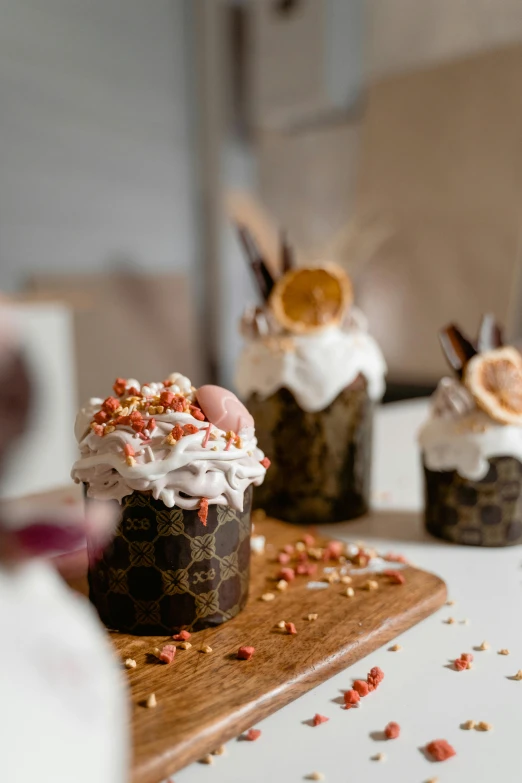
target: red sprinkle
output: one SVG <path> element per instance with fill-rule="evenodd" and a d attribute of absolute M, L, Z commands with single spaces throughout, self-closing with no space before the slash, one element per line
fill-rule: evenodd
<path fill-rule="evenodd" d="M 135 456 L 135 452 L 133 447 L 129 444 L 125 444 L 124 448 L 124 452 L 127 457 L 133 457 Z"/>
<path fill-rule="evenodd" d="M 367 682 L 362 680 L 355 680 L 353 684 L 353 689 L 357 691 L 361 697 L 367 696 L 369 692 L 369 687 Z"/>
<path fill-rule="evenodd" d="M 344 543 L 337 541 L 332 541 L 327 544 L 325 551 L 325 555 L 326 559 L 331 559 L 336 560 L 343 555 L 344 549 Z"/>
<path fill-rule="evenodd" d="M 384 678 L 384 674 L 379 667 L 373 667 L 370 671 L 367 677 L 367 681 L 370 692 L 371 691 L 375 690 Z"/>
<path fill-rule="evenodd" d="M 176 424 L 173 428 L 171 432 L 172 437 L 177 441 L 178 441 L 182 438 L 184 433 L 182 428 L 180 424 Z"/>
<path fill-rule="evenodd" d="M 271 463 L 270 459 L 268 457 L 264 457 L 261 461 L 260 459 L 260 464 L 266 469 L 268 469 L 270 467 Z"/>
<path fill-rule="evenodd" d="M 97 413 L 93 416 L 94 421 L 98 424 L 102 424 L 107 422 L 109 418 L 109 414 L 106 411 L 102 410 Z"/>
<path fill-rule="evenodd" d="M 318 714 L 316 714 L 313 719 L 313 725 L 316 726 L 329 721 L 329 718 L 325 716 Z"/>
<path fill-rule="evenodd" d="M 127 383 L 126 379 L 121 378 L 117 378 L 113 386 L 113 389 L 116 395 L 121 396 L 124 394 L 126 387 L 126 383 Z"/>
<path fill-rule="evenodd" d="M 195 433 L 199 432 L 198 427 L 192 424 L 187 424 L 183 426 L 183 431 L 185 435 L 195 434 Z"/>
<path fill-rule="evenodd" d="M 352 689 L 344 692 L 344 697 L 345 705 L 348 707 L 352 706 L 356 704 L 360 701 L 360 695 L 356 690 Z"/>
<path fill-rule="evenodd" d="M 168 664 L 172 663 L 173 660 L 176 653 L 176 646 L 168 644 L 163 647 L 159 655 L 159 659 L 163 662 Z"/>
<path fill-rule="evenodd" d="M 243 646 L 238 649 L 237 655 L 238 659 L 245 660 L 250 660 L 254 654 L 255 648 L 251 646 Z"/>
<path fill-rule="evenodd" d="M 315 537 L 309 534 L 307 534 L 303 537 L 303 541 L 307 547 L 311 547 L 314 546 L 315 542 Z"/>
<path fill-rule="evenodd" d="M 131 386 L 128 391 L 128 396 L 132 396 L 143 397 L 142 393 L 134 386 Z"/>
<path fill-rule="evenodd" d="M 285 630 L 288 634 L 292 635 L 296 635 L 297 633 L 296 627 L 295 627 L 294 623 L 290 622 L 286 622 L 288 623 L 285 623 Z"/>
<path fill-rule="evenodd" d="M 256 741 L 261 735 L 261 730 L 255 729 L 249 729 L 244 735 L 245 740 L 250 741 Z"/>
<path fill-rule="evenodd" d="M 175 396 L 171 391 L 165 390 L 160 393 L 160 402 L 162 406 L 167 407 L 171 405 L 174 400 Z"/>
<path fill-rule="evenodd" d="M 103 410 L 107 411 L 109 413 L 114 413 L 120 406 L 119 400 L 114 397 L 109 397 L 104 400 L 102 406 Z"/>
<path fill-rule="evenodd" d="M 460 659 L 455 659 L 454 662 L 454 666 L 457 671 L 462 671 L 467 669 L 468 667 L 468 663 L 466 660 Z"/>
<path fill-rule="evenodd" d="M 282 565 L 287 565 L 290 561 L 290 555 L 287 553 L 283 552 L 278 555 L 278 562 Z"/>
<path fill-rule="evenodd" d="M 403 574 L 399 571 L 395 570 L 386 570 L 382 573 L 391 579 L 392 582 L 398 584 L 405 584 L 405 578 Z"/>
<path fill-rule="evenodd" d="M 295 548 L 292 544 L 288 544 L 283 547 L 283 551 L 288 554 L 290 554 L 290 555 L 294 553 Z"/>
<path fill-rule="evenodd" d="M 201 498 L 198 514 L 198 517 L 204 526 L 207 526 L 209 501 L 205 498 Z"/>
<path fill-rule="evenodd" d="M 167 379 L 163 381 L 162 380 L 162 385 L 166 388 L 168 388 L 173 385 L 173 381 Z"/>
<path fill-rule="evenodd" d="M 148 420 L 146 428 L 151 432 L 156 428 L 156 421 L 154 417 L 153 417 Z"/>
<path fill-rule="evenodd" d="M 191 633 L 185 630 L 182 630 L 181 632 L 172 636 L 173 641 L 186 641 L 191 638 Z"/>
<path fill-rule="evenodd" d="M 295 572 L 293 568 L 287 567 L 281 569 L 278 575 L 278 580 L 284 580 L 288 582 L 294 580 L 295 576 Z"/>
<path fill-rule="evenodd" d="M 198 420 L 203 421 L 205 420 L 205 417 L 201 409 L 193 405 L 190 405 L 190 409 L 193 416 L 195 418 Z"/>
<path fill-rule="evenodd" d="M 205 431 L 205 436 L 202 445 L 204 449 L 208 444 L 211 432 L 211 424 L 209 424 Z"/>
<path fill-rule="evenodd" d="M 455 750 L 445 739 L 439 739 L 427 743 L 426 750 L 433 758 L 436 762 L 444 761 L 457 754 Z"/>
<path fill-rule="evenodd" d="M 395 739 L 399 737 L 400 733 L 400 727 L 398 723 L 394 722 L 389 722 L 384 730 L 385 735 L 387 739 Z"/>

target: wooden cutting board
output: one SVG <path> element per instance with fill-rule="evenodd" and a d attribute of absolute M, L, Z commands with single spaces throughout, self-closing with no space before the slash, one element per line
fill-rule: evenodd
<path fill-rule="evenodd" d="M 152 653 L 154 649 L 172 641 L 165 637 L 140 637 L 111 633 L 111 639 L 122 660 L 133 658 L 138 665 L 127 672 L 132 704 L 133 758 L 132 783 L 156 783 L 240 734 L 268 715 L 386 643 L 442 606 L 446 599 L 446 585 L 435 575 L 410 567 L 403 569 L 405 585 L 392 584 L 385 575 L 371 576 L 379 582 L 379 589 L 370 592 L 360 587 L 369 577 L 367 573 L 354 577 L 355 597 L 345 597 L 346 585 L 335 584 L 319 591 L 307 588 L 310 577 L 298 577 L 285 592 L 275 591 L 275 577 L 280 568 L 275 558 L 281 546 L 300 540 L 307 530 L 273 520 L 256 523 L 256 532 L 266 536 L 268 546 L 264 555 L 252 555 L 251 597 L 247 608 L 235 619 L 217 628 L 192 634 L 190 650 L 178 649 L 172 665 L 161 664 Z M 237 649 L 244 645 L 255 646 L 255 656 L 249 661 L 237 660 Z M 298 633 L 293 637 L 275 627 L 281 619 L 295 623 Z M 152 693 L 156 695 L 157 707 L 146 709 L 145 700 Z M 276 592 L 276 599 L 268 603 L 259 599 L 267 591 Z M 306 620 L 308 613 L 318 613 L 317 621 Z M 211 646 L 212 654 L 200 652 L 203 645 Z"/>

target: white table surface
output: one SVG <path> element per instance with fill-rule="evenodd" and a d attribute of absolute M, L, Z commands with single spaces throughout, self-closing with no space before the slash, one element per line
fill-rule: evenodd
<path fill-rule="evenodd" d="M 421 783 L 437 777 L 440 783 L 519 783 L 522 776 L 522 755 L 518 746 L 522 716 L 522 683 L 508 678 L 522 667 L 522 551 L 520 547 L 489 549 L 449 545 L 426 536 L 420 524 L 407 523 L 396 513 L 391 520 L 370 526 L 364 519 L 329 527 L 325 532 L 343 540 L 363 540 L 385 550 L 401 551 L 417 565 L 438 574 L 447 582 L 450 596 L 457 604 L 444 608 L 397 639 L 403 651 L 378 650 L 257 724 L 263 735 L 255 742 L 228 742 L 225 756 L 215 757 L 213 767 L 195 763 L 171 778 L 179 783 L 298 783 L 314 770 L 322 772 L 329 783 Z M 421 509 L 421 480 L 415 434 L 428 408 L 425 400 L 387 405 L 378 412 L 375 435 L 374 506 L 383 509 Z M 334 700 L 375 665 L 382 667 L 386 677 L 377 691 L 362 700 L 362 709 L 344 711 Z M 435 738 L 446 738 L 457 750 L 457 756 L 441 764 L 428 761 L 419 749 Z M 475 654 L 474 669 L 460 673 L 448 668 L 448 661 L 469 650 Z M 390 720 L 401 724 L 400 739 L 380 742 L 371 735 L 382 730 Z M 494 724 L 492 732 L 464 731 L 458 725 L 469 718 Z M 317 712 L 330 717 L 329 722 L 313 728 L 303 723 Z M 486 639 L 492 647 L 483 653 L 472 649 Z M 384 751 L 386 761 L 372 761 L 371 756 Z M 503 647 L 512 651 L 508 657 L 496 654 Z M 458 621 L 450 626 L 443 621 L 451 615 Z"/>

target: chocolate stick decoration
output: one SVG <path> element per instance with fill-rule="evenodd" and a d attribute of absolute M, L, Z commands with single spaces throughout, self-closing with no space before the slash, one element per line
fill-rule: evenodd
<path fill-rule="evenodd" d="M 244 225 L 237 224 L 237 228 L 240 240 L 253 272 L 259 290 L 263 300 L 267 301 L 274 286 L 274 280 L 267 266 L 251 233 Z"/>
<path fill-rule="evenodd" d="M 286 235 L 284 231 L 281 231 L 280 236 L 280 249 L 281 257 L 280 255 L 282 273 L 284 274 L 294 267 L 294 260 L 292 248 L 290 246 L 287 241 Z"/>
<path fill-rule="evenodd" d="M 503 336 L 501 327 L 498 324 L 493 314 L 489 313 L 482 316 L 477 339 L 477 350 L 479 353 L 495 349 L 501 347 L 503 344 Z"/>
<path fill-rule="evenodd" d="M 443 351 L 447 360 L 460 379 L 466 364 L 477 352 L 473 344 L 466 338 L 455 324 L 450 324 L 439 331 L 439 339 Z"/>

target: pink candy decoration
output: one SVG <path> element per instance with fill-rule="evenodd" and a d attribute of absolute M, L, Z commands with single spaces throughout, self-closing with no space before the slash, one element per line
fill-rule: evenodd
<path fill-rule="evenodd" d="M 196 395 L 199 404 L 209 422 L 223 430 L 238 433 L 243 429 L 255 427 L 253 418 L 241 401 L 231 391 L 215 385 L 204 385 L 197 390 Z"/>

